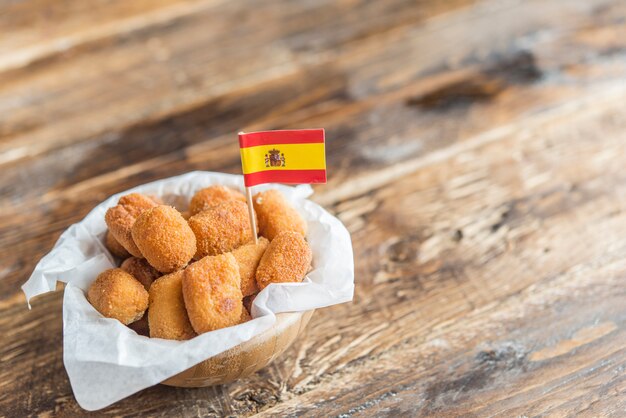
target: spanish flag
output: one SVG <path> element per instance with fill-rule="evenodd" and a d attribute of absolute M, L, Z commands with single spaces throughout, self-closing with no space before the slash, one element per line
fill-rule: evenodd
<path fill-rule="evenodd" d="M 290 184 L 313 183 L 326 183 L 325 142 L 325 134 L 323 129 L 307 129 L 305 130 L 289 130 L 265 131 L 239 134 L 240 150 L 245 186 L 250 187 L 260 184 L 273 182 Z"/>

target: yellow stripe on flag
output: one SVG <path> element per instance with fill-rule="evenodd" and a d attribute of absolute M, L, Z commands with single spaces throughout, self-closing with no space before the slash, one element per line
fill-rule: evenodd
<path fill-rule="evenodd" d="M 324 143 L 306 143 L 304 144 L 290 144 L 266 145 L 244 148 L 240 148 L 242 162 L 243 172 L 245 174 L 268 170 L 311 170 L 326 169 Z M 266 166 L 266 156 L 269 157 L 271 150 L 277 150 L 281 159 L 280 166 Z M 284 157 L 284 168 L 282 165 L 282 157 Z"/>

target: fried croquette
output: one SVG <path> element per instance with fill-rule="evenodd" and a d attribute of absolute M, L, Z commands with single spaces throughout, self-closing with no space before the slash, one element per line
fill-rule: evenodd
<path fill-rule="evenodd" d="M 244 297 L 251 295 L 259 291 L 255 278 L 255 273 L 261 258 L 269 245 L 269 241 L 265 237 L 260 237 L 257 244 L 252 243 L 246 244 L 232 251 L 232 253 L 238 263 L 241 280 L 241 290 Z"/>
<path fill-rule="evenodd" d="M 110 253 L 117 257 L 124 259 L 130 256 L 130 254 L 115 238 L 111 232 L 108 229 L 105 238 L 105 244 L 106 248 L 110 251 Z"/>
<path fill-rule="evenodd" d="M 224 201 L 233 200 L 237 200 L 242 202 L 246 201 L 245 196 L 238 191 L 230 188 L 219 185 L 215 185 L 199 190 L 191 199 L 189 207 L 189 211 L 192 216 L 204 210 L 206 210 Z"/>
<path fill-rule="evenodd" d="M 148 306 L 148 293 L 140 282 L 128 273 L 121 269 L 117 268 L 106 270 L 98 275 L 96 279 L 91 285 L 88 290 L 87 297 L 88 301 L 104 316 L 110 318 L 114 318 L 127 325 L 140 319 L 144 314 Z"/>
<path fill-rule="evenodd" d="M 137 333 L 139 335 L 149 337 L 149 335 L 148 314 L 146 312 L 140 319 L 128 325 L 127 326 Z"/>
<path fill-rule="evenodd" d="M 173 207 L 162 205 L 143 212 L 137 219 L 132 227 L 132 238 L 143 255 L 150 264 L 160 272 L 169 273 L 184 267 L 196 252 L 196 239 L 194 233 L 180 213 Z"/>
<path fill-rule="evenodd" d="M 233 200 L 222 202 L 211 208 L 201 212 L 191 217 L 188 222 L 195 235 L 197 243 L 197 250 L 195 258 L 201 258 L 207 256 L 211 256 L 229 252 L 248 242 L 252 239 L 247 206 L 244 202 Z"/>
<path fill-rule="evenodd" d="M 136 257 L 129 257 L 121 264 L 120 268 L 130 274 L 142 284 L 147 291 L 154 281 L 162 275 L 144 259 Z"/>
<path fill-rule="evenodd" d="M 149 303 L 148 318 L 150 337 L 177 340 L 187 340 L 193 338 L 196 334 L 192 327 L 185 307 L 182 290 L 182 281 L 184 274 L 183 269 L 179 271 L 163 276 L 156 280 L 151 287 L 149 293 Z"/>
<path fill-rule="evenodd" d="M 302 235 L 296 232 L 289 231 L 282 233 L 274 238 L 269 245 L 260 262 L 256 274 L 256 280 L 258 285 L 261 290 L 271 283 L 298 282 L 302 281 L 311 264 L 312 258 L 312 252 L 308 244 Z"/>
<path fill-rule="evenodd" d="M 136 257 L 143 257 L 139 249 L 133 240 L 131 232 L 132 227 L 139 215 L 145 211 L 158 205 L 152 198 L 138 193 L 133 193 L 121 197 L 116 206 L 108 209 L 105 215 L 105 221 L 110 231 L 118 242 L 132 255 Z"/>
<path fill-rule="evenodd" d="M 305 237 L 307 230 L 307 225 L 305 221 L 296 210 L 289 203 L 282 193 L 277 190 L 273 189 L 258 193 L 254 196 L 253 203 L 254 209 L 257 214 L 259 233 L 271 241 L 282 232 L 291 231 L 299 233 Z"/>
<path fill-rule="evenodd" d="M 194 330 L 199 334 L 235 325 L 241 321 L 243 307 L 242 300 L 243 296 L 241 292 L 239 270 L 236 260 L 232 254 L 224 254 L 205 257 L 187 268 L 184 272 L 182 287 L 185 304 L 189 318 Z"/>

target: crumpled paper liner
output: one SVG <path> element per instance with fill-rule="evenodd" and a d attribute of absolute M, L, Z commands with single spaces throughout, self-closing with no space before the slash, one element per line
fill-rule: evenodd
<path fill-rule="evenodd" d="M 31 276 L 22 288 L 29 303 L 32 297 L 55 290 L 57 281 L 66 282 L 63 305 L 64 362 L 76 400 L 85 410 L 97 410 L 177 374 L 202 361 L 225 351 L 269 329 L 276 321 L 275 314 L 283 312 L 306 311 L 352 300 L 354 287 L 353 251 L 349 234 L 341 222 L 316 204 L 305 199 L 313 193 L 309 185 L 291 187 L 280 185 L 266 185 L 255 187 L 255 192 L 270 188 L 280 189 L 308 223 L 307 239 L 313 252 L 313 269 L 301 283 L 271 284 L 256 297 L 252 308 L 253 320 L 239 325 L 203 334 L 187 341 L 178 341 L 149 338 L 139 335 L 116 320 L 102 317 L 87 301 L 85 293 L 89 285 L 102 270 L 115 267 L 114 260 L 103 244 L 107 228 L 103 218 L 106 210 L 116 204 L 120 196 L 133 192 L 156 195 L 181 210 L 186 209 L 188 201 L 198 189 L 215 184 L 219 184 L 243 190 L 243 176 L 197 171 L 187 174 L 149 183 L 112 196 L 97 206 L 80 222 L 69 227 L 61 236 L 51 251 L 39 261 Z"/>

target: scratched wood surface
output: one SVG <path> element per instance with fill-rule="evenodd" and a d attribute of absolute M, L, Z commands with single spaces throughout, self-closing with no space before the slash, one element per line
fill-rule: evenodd
<path fill-rule="evenodd" d="M 626 2 L 602 0 L 300 1 L 141 0 L 133 1 L 24 0 L 0 2 L 0 336 L 0 416 L 86 416 L 74 400 L 62 362 L 61 291 L 39 297 L 28 312 L 19 287 L 62 232 L 108 195 L 145 182 L 198 169 L 239 173 L 239 153 L 234 139 L 237 130 L 326 127 L 329 185 L 316 187 L 315 199 L 343 220 L 353 236 L 356 270 L 355 301 L 317 311 L 304 335 L 278 362 L 252 377 L 226 386 L 189 390 L 156 385 L 93 415 L 130 416 L 613 416 L 626 416 Z"/>

